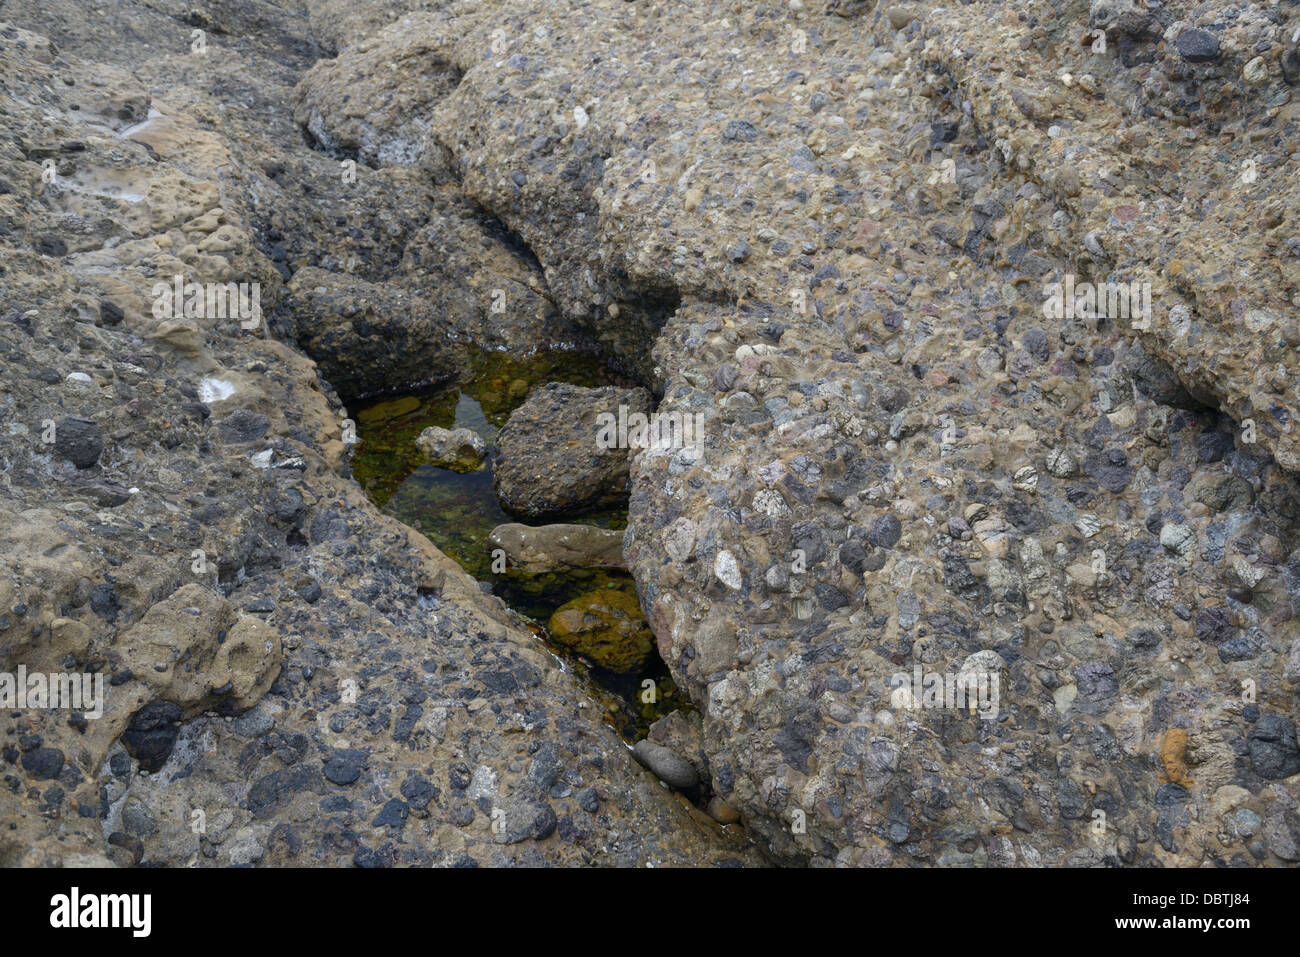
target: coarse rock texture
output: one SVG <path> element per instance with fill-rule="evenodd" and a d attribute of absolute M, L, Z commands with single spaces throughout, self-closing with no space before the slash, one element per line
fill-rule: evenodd
<path fill-rule="evenodd" d="M 279 632 L 287 656 L 269 693 L 239 721 L 143 709 L 156 686 L 130 691 L 136 741 L 177 736 L 160 773 L 141 772 L 101 733 L 27 716 L 14 729 L 3 858 L 41 862 L 76 853 L 159 860 L 606 860 L 586 811 L 590 788 L 620 794 L 616 860 L 720 858 L 726 834 L 701 830 L 581 712 L 570 684 L 505 616 L 415 534 L 377 517 L 347 478 L 337 399 L 294 349 L 228 321 L 154 318 L 147 298 L 155 277 L 260 281 L 269 335 L 295 338 L 345 396 L 447 376 L 460 341 L 594 343 L 653 390 L 661 411 L 705 416 L 703 445 L 636 452 L 625 551 L 662 655 L 700 712 L 698 760 L 672 747 L 777 861 L 817 865 L 1279 865 L 1300 859 L 1298 696 L 1285 671 L 1300 625 L 1296 283 L 1300 266 L 1296 5 L 999 1 L 881 5 L 838 0 L 736 4 L 608 0 L 305 0 L 304 5 L 128 3 L 112 25 L 70 3 L 9 2 L 2 15 L 56 40 L 0 29 L 8 139 L 0 140 L 4 272 L 5 504 L 46 580 L 6 573 L 4 653 L 57 643 L 77 662 L 104 661 L 151 608 L 189 582 L 192 550 L 209 555 L 207 587 Z M 891 677 L 914 668 L 998 677 L 995 720 L 954 709 L 895 710 Z M 1052 285 L 1150 283 L 1150 316 L 1108 308 L 1100 319 L 1045 302 Z M 217 844 L 189 832 L 187 810 L 223 798 Z M 495 793 L 512 796 L 510 822 L 497 847 L 485 819 Z M 425 754 L 389 742 L 414 713 Z M 187 51 L 191 24 L 209 30 L 207 56 Z M 41 185 L 43 160 L 53 159 L 65 186 Z M 74 800 L 86 818 L 41 816 Z M 348 676 L 363 688 L 355 704 L 340 702 Z"/>
<path fill-rule="evenodd" d="M 626 568 L 622 553 L 623 532 L 589 525 L 561 524 L 534 527 L 513 523 L 498 526 L 489 534 L 488 543 L 492 549 L 502 549 L 509 567 L 532 573 L 585 568 Z"/>
<path fill-rule="evenodd" d="M 1110 8 L 1060 3 L 1049 12 L 1014 2 L 876 9 L 869 4 L 546 4 L 451 6 L 404 22 L 442 37 L 441 59 L 462 73 L 459 85 L 433 109 L 433 138 L 450 152 L 462 187 L 535 251 L 557 307 L 584 324 L 630 284 L 678 305 L 653 350 L 652 382 L 665 410 L 706 415 L 705 447 L 638 454 L 626 551 L 665 658 L 698 705 L 717 790 L 784 861 L 846 864 L 1277 863 L 1287 843 L 1227 828 L 1224 816 L 1294 804 L 1285 733 L 1251 738 L 1253 721 L 1296 716 L 1281 662 L 1295 635 L 1296 516 L 1292 430 L 1296 354 L 1287 323 L 1296 267 L 1294 192 L 1279 188 L 1295 172 L 1289 8 L 1209 11 L 1178 3 L 1099 25 Z M 916 663 L 955 673 L 979 651 L 994 653 L 1002 691 L 998 721 L 941 712 L 891 712 L 888 679 Z M 1047 284 L 1150 281 L 1152 315 L 1067 318 L 1044 307 Z M 1162 740 L 1184 730 L 1190 786 L 1157 774 Z M 311 91 L 325 128 L 345 128 L 340 86 L 333 98 Z M 1199 23 L 1222 35 L 1213 60 L 1201 38 L 1178 39 Z"/>
<path fill-rule="evenodd" d="M 298 4 L 66 4 L 6 2 L 0 18 L 0 464 L 0 671 L 95 672 L 107 679 L 102 717 L 66 710 L 5 709 L 0 725 L 0 864 L 210 865 L 689 865 L 763 862 L 743 834 L 725 832 L 642 769 L 569 676 L 520 621 L 417 533 L 379 514 L 348 474 L 347 413 L 314 362 L 275 338 L 324 315 L 311 312 L 315 286 L 369 282 L 389 296 L 407 280 L 381 278 L 423 242 L 443 241 L 426 198 L 427 176 L 377 170 L 344 187 L 335 160 L 307 147 L 289 113 L 292 85 L 319 55 Z M 262 316 L 157 315 L 155 283 L 259 282 Z M 507 236 L 478 213 L 466 281 L 487 283 L 480 312 L 489 317 L 495 248 L 517 259 Z M 352 388 L 401 386 L 373 363 Z M 206 52 L 190 52 L 191 29 L 206 31 Z M 302 295 L 288 287 L 308 268 L 313 282 Z M 421 269 L 456 269 L 438 252 Z"/>
<path fill-rule="evenodd" d="M 534 519 L 609 503 L 626 494 L 629 472 L 630 447 L 618 431 L 618 423 L 631 415 L 649 412 L 649 395 L 644 389 L 592 388 L 553 382 L 533 391 L 497 434 L 494 484 L 503 509 L 522 517 Z"/>

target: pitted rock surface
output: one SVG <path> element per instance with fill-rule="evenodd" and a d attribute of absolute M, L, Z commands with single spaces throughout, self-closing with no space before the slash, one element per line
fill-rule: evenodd
<path fill-rule="evenodd" d="M 6 864 L 472 866 L 532 864 L 694 865 L 764 860 L 740 832 L 725 832 L 646 773 L 526 625 L 415 532 L 379 514 L 349 475 L 346 410 L 321 369 L 357 372 L 345 395 L 453 372 L 435 339 L 400 340 L 400 317 L 388 312 L 384 361 L 354 363 L 340 344 L 360 332 L 368 287 L 400 300 L 403 281 L 423 288 L 431 269 L 447 282 L 485 283 L 483 296 L 462 302 L 467 321 L 489 322 L 493 288 L 506 289 L 524 329 L 533 273 L 502 230 L 458 195 L 458 226 L 438 230 L 426 179 L 375 169 L 344 185 L 336 158 L 308 148 L 290 114 L 292 85 L 319 55 L 306 20 L 273 6 L 224 4 L 210 11 L 207 54 L 190 53 L 188 11 L 126 2 L 106 11 L 69 4 L 6 4 L 0 29 L 0 106 L 6 132 L 0 144 L 0 259 L 0 419 L 0 671 L 93 672 L 105 677 L 104 714 L 7 708 L 0 723 L 0 861 Z M 155 281 L 259 282 L 264 323 L 229 315 L 155 316 Z M 322 336 L 351 309 L 318 365 L 275 337 L 302 328 Z M 419 352 L 408 375 L 385 363 L 402 349 Z M 430 242 L 453 241 L 454 255 L 435 251 L 411 231 L 428 226 Z M 321 288 L 358 295 L 353 309 Z M 436 336 L 464 337 L 446 322 Z"/>
<path fill-rule="evenodd" d="M 108 68 L 96 21 L 57 3 L 8 3 L 3 112 L 16 133 L 0 151 L 7 252 L 4 386 L 6 481 L 5 654 L 100 662 L 191 576 L 193 549 L 210 556 L 202 585 L 280 634 L 286 657 L 270 691 L 236 723 L 214 713 L 180 723 L 161 772 L 139 775 L 108 724 L 77 732 L 32 718 L 16 775 L 58 775 L 86 852 L 168 861 L 418 863 L 718 859 L 734 852 L 582 714 L 567 678 L 425 541 L 377 515 L 347 476 L 337 396 L 292 346 L 225 322 L 154 318 L 148 307 L 155 276 L 261 280 L 269 336 L 293 337 L 348 396 L 453 375 L 459 342 L 591 344 L 643 379 L 664 411 L 704 415 L 703 446 L 636 451 L 625 553 L 661 653 L 697 708 L 704 782 L 778 861 L 824 865 L 1276 865 L 1297 859 L 1294 643 L 1300 639 L 1297 406 L 1297 13 L 1288 5 L 933 3 L 458 2 L 427 10 L 394 1 L 307 0 L 307 20 L 275 10 L 252 31 L 235 3 L 209 60 L 187 53 L 188 26 L 150 7 L 124 4 L 133 25 Z M 908 707 L 893 680 L 921 670 L 998 677 L 997 715 Z M 38 863 L 73 852 L 44 835 L 50 794 L 16 777 L 3 817 L 23 822 L 3 858 Z M 1045 304 L 1049 288 L 1149 282 L 1150 316 L 1115 302 L 1100 319 Z M 616 794 L 623 843 L 604 854 L 590 788 Z M 62 454 L 39 443 L 41 423 L 75 417 L 96 423 Z M 189 832 L 189 810 L 229 789 L 240 795 L 208 816 L 219 842 Z M 149 703 L 154 685 L 128 677 L 119 728 Z M 265 434 L 220 428 L 238 409 L 267 418 Z M 512 823 L 494 836 L 485 817 L 499 801 Z M 246 99 L 244 119 L 219 107 L 231 89 Z M 47 155 L 67 186 L 41 187 Z M 166 53 L 142 38 L 175 36 Z"/>

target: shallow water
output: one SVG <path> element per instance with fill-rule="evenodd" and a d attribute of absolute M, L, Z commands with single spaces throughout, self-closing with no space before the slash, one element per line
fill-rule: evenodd
<path fill-rule="evenodd" d="M 644 736 L 653 720 L 686 705 L 663 663 L 655 653 L 641 673 L 615 674 L 589 661 L 580 653 L 550 640 L 544 628 L 552 613 L 569 600 L 598 589 L 614 588 L 636 594 L 630 574 L 608 570 L 587 570 L 531 575 L 516 571 L 494 574 L 486 536 L 495 526 L 518 520 L 501 509 L 493 488 L 494 439 L 498 431 L 532 388 L 553 380 L 587 386 L 632 384 L 606 370 L 592 358 L 570 353 L 542 353 L 519 361 L 495 352 L 474 355 L 462 382 L 408 395 L 383 397 L 360 402 L 353 410 L 359 441 L 352 460 L 353 473 L 381 510 L 417 529 L 529 621 L 534 633 L 562 659 L 603 707 L 611 724 L 629 741 Z M 489 454 L 482 469 L 462 474 L 428 463 L 414 445 L 420 431 L 431 426 L 472 429 L 488 442 Z M 605 509 L 561 516 L 553 520 L 622 529 L 626 524 L 626 509 Z M 648 682 L 653 682 L 655 702 L 644 702 Z"/>

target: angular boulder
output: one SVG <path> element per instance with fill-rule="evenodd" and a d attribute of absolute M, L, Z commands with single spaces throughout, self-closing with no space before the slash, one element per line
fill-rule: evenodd
<path fill-rule="evenodd" d="M 650 395 L 643 389 L 589 388 L 551 382 L 534 392 L 512 415 L 497 437 L 498 458 L 493 482 L 504 509 L 530 519 L 586 508 L 616 499 L 625 491 L 629 472 L 629 449 L 616 440 L 610 448 L 602 439 L 603 414 L 616 417 L 648 412 Z"/>

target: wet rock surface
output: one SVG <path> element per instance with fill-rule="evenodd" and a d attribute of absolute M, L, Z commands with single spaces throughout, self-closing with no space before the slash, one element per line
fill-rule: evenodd
<path fill-rule="evenodd" d="M 169 863 L 702 863 L 758 856 L 671 798 L 583 708 L 572 684 L 508 613 L 415 533 L 378 515 L 348 476 L 340 398 L 452 376 L 462 341 L 521 349 L 581 340 L 640 376 L 662 411 L 704 417 L 701 445 L 633 450 L 626 555 L 659 651 L 699 714 L 649 742 L 691 765 L 718 822 L 737 814 L 773 860 L 814 865 L 1275 865 L 1300 859 L 1294 650 L 1300 627 L 1297 365 L 1296 16 L 1293 7 L 991 3 L 682 5 L 604 0 L 578 6 L 473 1 L 415 13 L 404 3 L 309 0 L 306 18 L 268 7 L 256 31 L 240 3 L 206 59 L 187 48 L 188 26 L 151 7 L 126 3 L 106 21 L 67 4 L 9 2 L 0 36 L 8 140 L 0 150 L 5 253 L 0 452 L 5 458 L 0 637 L 5 663 L 95 668 L 111 677 L 104 718 L 76 727 L 37 711 L 4 722 L 17 786 L 0 792 L 0 861 L 51 864 L 72 853 Z M 593 425 L 554 395 L 500 434 L 516 511 L 531 516 L 617 482 L 628 451 L 600 463 Z M 194 281 L 260 281 L 264 322 L 153 314 L 153 281 L 179 273 Z M 181 616 L 207 602 L 215 620 L 280 640 L 280 650 L 224 663 Z M 926 695 L 924 673 L 998 679 L 987 717 Z M 50 774 L 65 796 L 58 840 L 48 815 Z M 174 654 L 193 647 L 202 672 L 176 669 Z M 206 835 L 190 831 L 192 810 L 207 810 Z M 175 643 L 149 638 L 166 615 Z"/>
<path fill-rule="evenodd" d="M 553 640 L 574 649 L 604 668 L 617 673 L 638 672 L 645 665 L 653 647 L 653 636 L 641 612 L 636 596 L 622 589 L 604 588 L 577 597 L 561 606 L 549 619 L 548 631 Z"/>
<path fill-rule="evenodd" d="M 416 446 L 433 464 L 459 471 L 470 471 L 480 467 L 487 452 L 487 446 L 484 440 L 469 428 L 459 428 L 450 430 L 438 427 L 430 427 L 422 431 L 416 441 Z"/>
<path fill-rule="evenodd" d="M 488 545 L 502 549 L 509 564 L 527 572 L 541 572 L 579 568 L 625 568 L 622 552 L 623 532 L 586 525 L 561 524 L 533 527 L 514 523 L 498 526 L 489 534 Z"/>
<path fill-rule="evenodd" d="M 697 772 L 690 762 L 669 749 L 645 739 L 637 743 L 633 753 L 638 760 L 667 784 L 678 789 L 688 789 L 695 786 L 699 780 Z"/>

